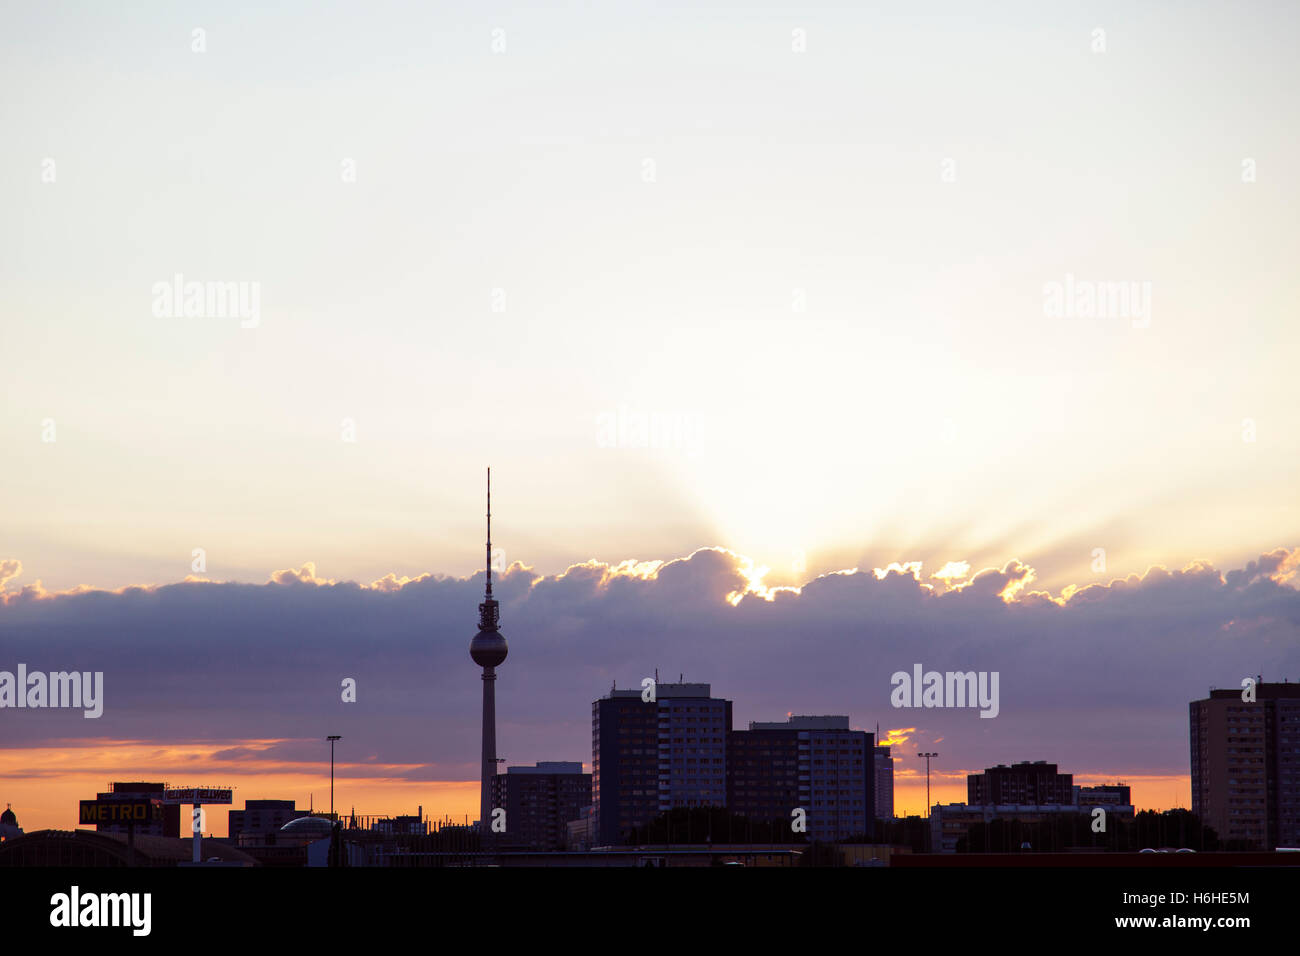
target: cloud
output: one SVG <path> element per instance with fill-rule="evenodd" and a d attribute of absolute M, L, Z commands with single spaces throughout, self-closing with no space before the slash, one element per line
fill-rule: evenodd
<path fill-rule="evenodd" d="M 22 566 L 21 562 L 15 559 L 4 559 L 0 561 L 0 591 L 3 590 L 7 582 L 21 575 L 22 571 Z"/>
<path fill-rule="evenodd" d="M 551 758 L 590 761 L 590 703 L 614 685 L 633 687 L 659 667 L 662 679 L 702 680 L 734 703 L 735 727 L 792 713 L 849 715 L 855 726 L 886 728 L 899 745 L 929 747 L 938 737 L 963 767 L 1044 758 L 1084 773 L 1186 772 L 1187 704 L 1213 685 L 1230 687 L 1261 670 L 1268 681 L 1300 677 L 1300 594 L 1292 584 L 1300 549 L 1276 549 L 1225 575 L 1204 561 L 1051 594 L 1031 589 L 1035 570 L 1017 560 L 942 581 L 913 562 L 822 575 L 795 588 L 766 588 L 762 569 L 735 552 L 711 547 L 674 560 L 587 561 L 546 576 L 518 562 L 493 577 L 510 652 L 497 680 L 499 753 L 513 765 Z M 309 561 L 297 569 L 275 571 L 267 584 L 197 581 L 108 591 L 85 588 L 51 594 L 37 585 L 0 596 L 0 669 L 104 671 L 104 716 L 92 722 L 66 711 L 5 710 L 0 716 L 12 746 L 38 746 L 60 738 L 95 736 L 166 743 L 178 739 L 281 741 L 248 759 L 286 767 L 314 752 L 326 732 L 345 735 L 351 763 L 371 761 L 402 775 L 446 779 L 449 767 L 473 776 L 478 756 L 481 680 L 467 653 L 483 591 L 483 572 L 468 578 L 388 575 L 367 585 L 323 578 Z M 972 710 L 892 709 L 890 675 L 917 663 L 928 669 L 1000 672 L 1000 715 L 990 721 Z M 342 702 L 343 679 L 356 680 L 357 703 Z"/>
<path fill-rule="evenodd" d="M 967 599 L 974 600 L 976 596 L 986 599 L 996 598 L 1008 603 L 1015 601 L 1017 597 L 1036 577 L 1034 570 L 1018 561 L 1011 561 L 1001 569 L 987 569 L 979 571 L 967 583 L 955 585 L 952 590 L 966 595 Z"/>
<path fill-rule="evenodd" d="M 908 727 L 906 728 L 895 728 L 882 731 L 878 744 L 882 746 L 896 746 L 901 747 L 906 745 L 911 738 L 917 731 L 917 727 Z"/>
<path fill-rule="evenodd" d="M 316 577 L 316 567 L 314 562 L 307 562 L 299 569 L 293 569 L 273 571 L 271 575 L 271 580 L 274 584 L 283 585 L 301 584 L 318 586 L 335 584 L 333 580 Z M 389 578 L 394 577 L 390 572 Z"/>
<path fill-rule="evenodd" d="M 1290 552 L 1284 548 L 1279 548 L 1262 556 L 1256 561 L 1249 562 L 1245 568 L 1227 573 L 1224 578 L 1227 585 L 1236 588 L 1247 587 L 1259 580 L 1265 579 L 1278 583 L 1284 583 L 1294 578 L 1300 566 L 1300 548 Z"/>

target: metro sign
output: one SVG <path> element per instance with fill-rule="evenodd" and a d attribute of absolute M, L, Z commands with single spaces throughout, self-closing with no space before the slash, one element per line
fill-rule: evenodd
<path fill-rule="evenodd" d="M 154 800 L 80 800 L 80 824 L 121 824 L 132 825 L 158 822 L 162 821 L 161 802 Z"/>

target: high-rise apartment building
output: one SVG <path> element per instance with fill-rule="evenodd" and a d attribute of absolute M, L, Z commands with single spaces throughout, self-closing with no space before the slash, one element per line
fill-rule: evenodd
<path fill-rule="evenodd" d="M 1300 846 L 1300 684 L 1258 682 L 1254 685 L 1254 701 L 1244 701 L 1242 689 L 1211 690 L 1209 697 L 1189 703 L 1192 810 L 1224 840 L 1248 841 L 1266 849 Z"/>
<path fill-rule="evenodd" d="M 727 768 L 728 772 L 727 806 L 733 812 L 744 816 L 754 823 L 778 823 L 782 826 L 789 826 L 793 809 L 801 805 L 800 775 L 801 755 L 798 734 L 783 724 L 772 727 L 760 728 L 751 722 L 749 730 L 733 730 L 728 736 Z"/>
<path fill-rule="evenodd" d="M 876 781 L 881 770 L 888 777 L 892 818 L 892 758 L 877 753 L 872 733 L 850 729 L 848 716 L 793 716 L 782 722 L 752 722 L 748 730 L 732 731 L 732 702 L 712 696 L 708 683 L 656 684 L 653 701 L 643 689 L 614 690 L 592 704 L 592 845 L 616 845 L 626 840 L 628 832 L 675 808 L 724 807 L 755 822 L 789 825 L 802 814 L 808 839 L 827 841 L 872 834 L 876 817 Z"/>
<path fill-rule="evenodd" d="M 874 752 L 875 789 L 874 794 L 876 820 L 888 821 L 894 819 L 893 790 L 893 760 L 889 746 L 875 746 Z"/>
<path fill-rule="evenodd" d="M 507 845 L 528 847 L 541 850 L 564 850 L 567 844 L 568 824 L 580 818 L 583 808 L 591 805 L 592 779 L 590 774 L 584 773 L 582 762 L 544 761 L 532 766 L 510 766 L 506 773 L 495 776 L 495 806 L 506 809 L 505 829 L 501 842 Z"/>
<path fill-rule="evenodd" d="M 592 704 L 592 787 L 594 844 L 611 845 L 621 843 L 629 829 L 641 826 L 674 807 L 726 806 L 726 744 L 732 718 L 731 701 L 711 697 L 710 685 L 699 683 L 657 683 L 653 700 L 643 700 L 643 689 L 615 690 Z"/>
<path fill-rule="evenodd" d="M 749 731 L 733 731 L 729 736 L 731 752 L 728 757 L 731 779 L 728 808 L 749 818 L 791 820 L 793 810 L 804 809 L 808 839 L 828 841 L 872 833 L 875 817 L 875 750 L 873 733 L 851 730 L 848 716 L 792 716 L 785 722 L 751 722 Z"/>
<path fill-rule="evenodd" d="M 711 698 L 708 684 L 664 685 L 668 693 L 658 692 L 658 810 L 662 813 L 677 807 L 726 806 L 726 746 L 732 718 L 731 701 Z"/>

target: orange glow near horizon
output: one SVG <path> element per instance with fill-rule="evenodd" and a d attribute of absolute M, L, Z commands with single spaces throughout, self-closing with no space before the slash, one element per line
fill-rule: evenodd
<path fill-rule="evenodd" d="M 1190 776 L 1186 774 L 1156 775 L 1132 774 L 1101 774 L 1073 773 L 1075 785 L 1092 786 L 1118 782 L 1130 786 L 1136 811 L 1151 809 L 1161 811 L 1174 808 L 1190 808 Z M 894 782 L 894 814 L 899 817 L 914 815 L 925 816 L 926 782 L 924 769 L 901 771 L 896 759 Z M 941 774 L 931 769 L 930 798 L 932 804 L 965 803 L 967 798 L 967 774 L 981 772 L 975 769 Z"/>
<path fill-rule="evenodd" d="M 11 805 L 24 832 L 42 829 L 72 829 L 78 826 L 78 803 L 108 789 L 110 781 L 144 780 L 179 785 L 234 786 L 234 802 L 228 807 L 210 807 L 205 833 L 227 837 L 227 809 L 242 809 L 247 799 L 294 799 L 296 807 L 329 810 L 329 763 L 297 763 L 280 759 L 267 760 L 262 768 L 256 758 L 220 759 L 213 754 L 236 746 L 262 750 L 277 740 L 234 741 L 167 744 L 139 741 L 69 742 L 66 746 L 0 750 L 0 776 L 5 790 L 0 799 Z M 414 814 L 420 805 L 429 819 L 451 818 L 455 822 L 478 819 L 479 785 L 478 780 L 406 780 L 396 775 L 413 767 L 406 765 L 337 762 L 335 768 L 335 808 L 341 812 L 377 815 Z"/>
<path fill-rule="evenodd" d="M 328 765 L 280 760 L 219 759 L 215 753 L 234 747 L 265 749 L 278 740 L 160 744 L 142 741 L 72 742 L 65 746 L 0 751 L 0 774 L 5 790 L 0 799 L 12 806 L 24 831 L 76 828 L 78 802 L 106 789 L 112 780 L 164 781 L 173 785 L 234 785 L 234 804 L 210 809 L 209 834 L 227 836 L 226 809 L 242 809 L 247 799 L 293 799 L 300 808 L 329 809 Z M 338 811 L 377 815 L 413 814 L 422 805 L 426 818 L 465 822 L 478 818 L 479 784 L 477 780 L 410 781 L 397 776 L 410 765 L 336 763 L 335 802 Z M 1189 807 L 1190 779 L 1187 775 L 1119 775 L 1118 780 L 1130 786 L 1137 810 Z M 899 817 L 925 814 L 926 785 L 924 772 L 895 765 L 894 812 Z M 962 803 L 967 799 L 966 770 L 942 773 L 931 771 L 931 803 Z M 1087 786 L 1117 782 L 1117 774 L 1074 773 L 1075 784 Z"/>

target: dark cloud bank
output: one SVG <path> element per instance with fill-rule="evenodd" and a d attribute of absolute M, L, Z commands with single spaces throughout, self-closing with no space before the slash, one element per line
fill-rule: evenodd
<path fill-rule="evenodd" d="M 977 573 L 954 589 L 911 569 L 824 575 L 798 591 L 751 592 L 734 604 L 726 598 L 748 589 L 747 561 L 724 550 L 706 550 L 651 570 L 590 563 L 544 578 L 517 564 L 496 579 L 509 655 L 497 684 L 499 752 L 510 762 L 590 758 L 590 704 L 612 686 L 632 687 L 647 675 L 711 682 L 715 694 L 735 700 L 736 726 L 795 713 L 848 713 L 857 727 L 921 727 L 907 748 L 939 738 L 949 769 L 1032 758 L 1059 761 L 1067 770 L 1123 774 L 1187 772 L 1187 701 L 1261 672 L 1267 680 L 1300 679 L 1300 593 L 1293 587 L 1300 551 L 1279 549 L 1238 570 L 1221 573 L 1203 562 L 1175 572 L 1161 569 L 1054 597 L 1032 590 L 1032 571 L 1017 562 Z M 419 764 L 417 779 L 473 779 L 477 774 L 480 673 L 467 656 L 484 580 L 430 576 L 370 584 L 322 582 L 309 564 L 262 585 L 189 582 L 151 588 L 49 594 L 36 585 L 6 592 L 0 611 L 0 669 L 104 671 L 104 716 L 86 721 L 79 712 L 0 710 L 0 735 L 11 748 L 85 737 L 166 741 L 303 738 L 266 755 L 274 760 L 318 759 L 317 737 L 344 734 L 349 760 Z M 977 710 L 893 709 L 890 674 L 917 664 L 939 671 L 999 671 L 1000 715 L 982 720 Z M 358 703 L 342 703 L 339 684 L 346 676 L 357 679 Z"/>

